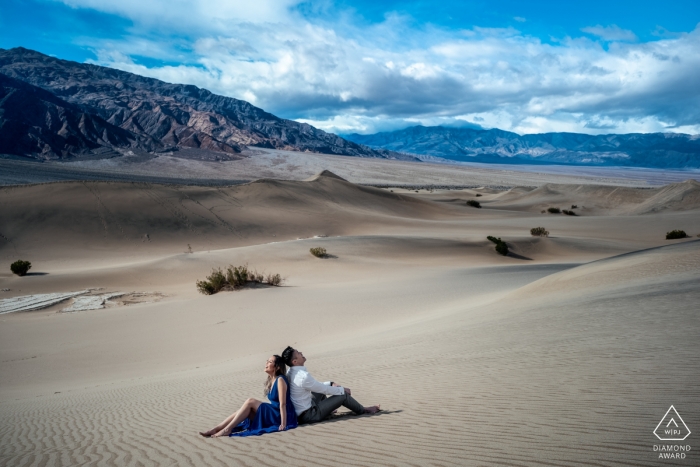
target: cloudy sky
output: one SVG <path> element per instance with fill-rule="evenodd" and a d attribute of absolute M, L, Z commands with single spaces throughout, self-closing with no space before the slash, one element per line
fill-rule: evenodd
<path fill-rule="evenodd" d="M 194 84 L 220 94 L 243 99 L 282 117 L 306 122 L 335 133 L 371 133 L 416 125 L 476 125 L 525 133 L 568 131 L 596 134 L 669 131 L 699 134 L 700 122 L 700 0 L 589 0 L 585 2 L 506 0 L 415 1 L 333 0 L 310 1 L 282 0 L 0 0 L 0 48 L 23 46 L 62 58 L 108 66 L 177 83 Z"/>

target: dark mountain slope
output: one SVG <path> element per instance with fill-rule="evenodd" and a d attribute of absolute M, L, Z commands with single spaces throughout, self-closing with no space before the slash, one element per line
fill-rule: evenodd
<path fill-rule="evenodd" d="M 48 91 L 80 109 L 130 133 L 136 149 L 147 151 L 176 150 L 180 148 L 197 148 L 226 153 L 238 153 L 248 145 L 264 147 L 364 157 L 408 158 L 385 150 L 376 150 L 348 141 L 305 124 L 279 118 L 242 100 L 217 95 L 195 86 L 172 84 L 109 68 L 57 59 L 22 47 L 9 50 L 0 49 L 0 72 Z M 66 157 L 63 153 L 53 152 L 53 157 Z M 46 157 L 52 156 L 51 152 L 39 152 Z M 99 146 L 103 142 L 92 141 Z"/>
<path fill-rule="evenodd" d="M 497 129 L 485 130 L 466 128 L 427 127 L 417 126 L 396 131 L 365 135 L 352 134 L 344 136 L 355 142 L 373 147 L 462 161 L 513 163 L 552 163 L 586 165 L 607 165 L 661 168 L 700 168 L 700 136 L 670 133 L 607 135 L 590 135 L 571 133 L 551 133 L 522 135 Z"/>
<path fill-rule="evenodd" d="M 55 155 L 65 157 L 71 154 L 84 154 L 105 146 L 127 148 L 141 145 L 148 148 L 148 141 L 138 141 L 133 134 L 109 123 L 100 117 L 83 112 L 79 107 L 62 100 L 51 93 L 30 84 L 0 74 L 0 153 L 23 155 L 32 154 L 48 157 Z"/>

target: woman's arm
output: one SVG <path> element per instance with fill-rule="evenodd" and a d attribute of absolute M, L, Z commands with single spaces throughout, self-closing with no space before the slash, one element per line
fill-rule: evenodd
<path fill-rule="evenodd" d="M 281 424 L 278 431 L 285 431 L 287 424 L 287 418 L 286 405 L 287 401 L 286 398 L 287 388 L 287 384 L 283 377 L 278 377 L 277 382 L 277 387 L 279 400 L 280 404 Z"/>

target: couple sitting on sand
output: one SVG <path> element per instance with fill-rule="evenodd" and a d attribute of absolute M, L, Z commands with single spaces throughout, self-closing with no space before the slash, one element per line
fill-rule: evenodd
<path fill-rule="evenodd" d="M 331 382 L 321 383 L 315 380 L 304 365 L 306 359 L 302 353 L 288 346 L 281 355 L 274 355 L 268 359 L 264 370 L 268 375 L 264 391 L 270 402 L 266 403 L 252 398 L 246 400 L 240 409 L 214 428 L 200 434 L 205 437 L 242 436 L 258 435 L 295 428 L 300 424 L 315 423 L 326 419 L 342 405 L 357 414 L 369 413 L 374 414 L 380 410 L 380 406 L 364 407 L 351 396 L 351 390 Z"/>

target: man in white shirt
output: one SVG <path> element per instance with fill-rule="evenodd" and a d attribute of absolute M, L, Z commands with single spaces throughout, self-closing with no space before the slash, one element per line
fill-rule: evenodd
<path fill-rule="evenodd" d="M 299 424 L 314 423 L 319 422 L 329 417 L 338 407 L 343 406 L 358 414 L 369 413 L 374 414 L 380 410 L 379 405 L 365 408 L 351 396 L 351 390 L 331 382 L 322 383 L 315 380 L 304 365 L 306 359 L 302 353 L 288 346 L 281 355 L 285 362 L 290 367 L 287 373 L 290 386 L 290 397 L 295 408 Z"/>

